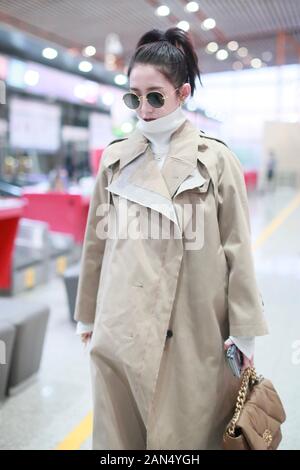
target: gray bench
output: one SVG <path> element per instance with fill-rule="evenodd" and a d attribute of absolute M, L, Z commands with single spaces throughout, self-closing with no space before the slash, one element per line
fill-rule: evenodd
<path fill-rule="evenodd" d="M 0 319 L 8 322 L 15 326 L 16 331 L 15 342 L 12 355 L 11 365 L 8 382 L 8 387 L 14 387 L 30 377 L 38 371 L 40 365 L 49 313 L 49 307 L 28 301 L 13 299 L 4 299 L 0 298 Z"/>
<path fill-rule="evenodd" d="M 8 390 L 8 385 L 9 375 L 11 367 L 13 348 L 15 340 L 16 328 L 11 323 L 4 321 L 0 320 L 0 401 L 4 399 L 7 394 Z"/>

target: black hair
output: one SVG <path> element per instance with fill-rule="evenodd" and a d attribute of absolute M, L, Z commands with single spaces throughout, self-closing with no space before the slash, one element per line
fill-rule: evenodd
<path fill-rule="evenodd" d="M 189 83 L 191 87 L 191 96 L 193 96 L 195 89 L 195 83 L 197 76 L 202 86 L 198 63 L 198 59 L 194 47 L 188 34 L 179 28 L 173 27 L 164 32 L 157 29 L 153 29 L 144 34 L 137 43 L 136 49 L 129 63 L 127 74 L 129 78 L 134 65 L 138 63 L 154 65 L 177 89 L 185 83 Z"/>

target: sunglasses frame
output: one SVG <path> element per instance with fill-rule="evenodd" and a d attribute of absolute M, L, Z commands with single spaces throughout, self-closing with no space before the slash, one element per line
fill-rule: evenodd
<path fill-rule="evenodd" d="M 140 99 L 146 98 L 147 101 L 150 106 L 156 109 L 158 109 L 162 108 L 165 104 L 166 99 L 170 97 L 167 95 L 166 95 L 160 91 L 158 91 L 152 90 L 154 91 L 150 91 L 145 95 L 140 95 L 140 96 L 133 92 L 128 92 L 124 94 L 122 98 L 124 102 L 124 103 L 129 109 L 136 110 L 140 108 L 142 100 Z M 147 98 L 150 93 L 156 93 L 160 94 L 163 98 L 164 102 L 162 105 L 163 106 L 156 107 L 151 104 Z M 137 97 L 139 104 L 136 108 L 131 108 L 125 103 L 124 98 L 128 95 L 133 95 Z M 180 88 L 175 88 L 173 92 L 174 94 Z"/>

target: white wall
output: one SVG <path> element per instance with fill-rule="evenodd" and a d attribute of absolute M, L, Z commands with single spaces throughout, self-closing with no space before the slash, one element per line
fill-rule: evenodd
<path fill-rule="evenodd" d="M 277 167 L 279 172 L 292 172 L 297 173 L 300 177 L 300 123 L 266 122 L 264 129 L 264 149 L 262 165 L 263 167 L 267 167 L 268 157 L 271 150 L 275 154 Z"/>
<path fill-rule="evenodd" d="M 198 87 L 194 98 L 200 106 L 205 109 L 208 114 L 222 120 L 222 137 L 237 154 L 246 168 L 252 169 L 259 169 L 264 157 L 264 130 L 265 122 L 273 121 L 288 122 L 300 122 L 300 65 L 289 65 L 280 67 L 265 67 L 258 69 L 209 74 L 203 75 L 202 80 L 204 87 Z"/>

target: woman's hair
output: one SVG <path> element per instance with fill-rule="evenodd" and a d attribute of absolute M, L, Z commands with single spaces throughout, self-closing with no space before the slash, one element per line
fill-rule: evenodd
<path fill-rule="evenodd" d="M 127 74 L 129 78 L 135 64 L 149 64 L 154 66 L 177 88 L 181 86 L 185 83 L 189 83 L 191 87 L 191 95 L 193 96 L 197 76 L 201 84 L 200 72 L 198 64 L 198 59 L 189 35 L 178 27 L 168 28 L 166 32 L 156 29 L 149 31 L 142 36 L 138 42 L 136 49 L 129 63 Z"/>

